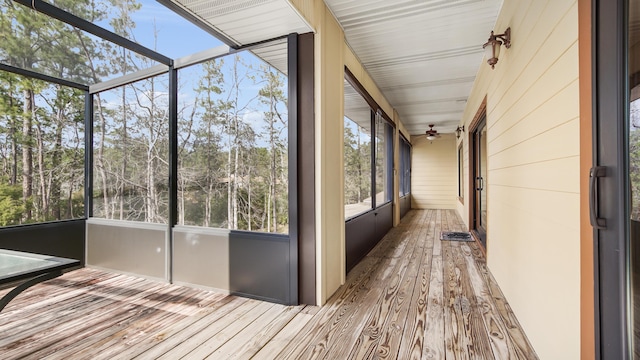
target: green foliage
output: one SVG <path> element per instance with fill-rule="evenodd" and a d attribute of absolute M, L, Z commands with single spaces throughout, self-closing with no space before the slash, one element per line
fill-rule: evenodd
<path fill-rule="evenodd" d="M 8 185 L 4 180 L 0 184 L 0 226 L 7 226 L 20 224 L 22 215 L 25 209 L 25 205 L 22 201 L 22 190 L 20 186 L 14 185 Z"/>

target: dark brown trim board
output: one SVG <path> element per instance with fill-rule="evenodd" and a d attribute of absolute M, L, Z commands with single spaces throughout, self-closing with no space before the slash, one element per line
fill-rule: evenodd
<path fill-rule="evenodd" d="M 299 302 L 303 304 L 316 305 L 316 240 L 315 231 L 316 227 L 315 216 L 315 145 L 314 80 L 314 33 L 307 33 L 298 36 L 298 170 L 298 234 L 299 276 L 298 280 Z"/>
<path fill-rule="evenodd" d="M 473 119 L 469 125 L 469 129 L 467 137 L 468 145 L 469 149 L 468 154 L 468 192 L 470 199 L 474 199 L 472 194 L 475 192 L 474 183 L 475 185 L 474 172 L 475 150 L 472 144 L 472 134 L 476 131 L 483 117 L 486 117 L 487 97 L 486 94 Z M 475 210 L 473 201 L 469 201 L 468 212 L 468 223 L 469 231 L 473 230 L 474 222 L 474 212 Z M 486 249 L 480 244 L 479 240 L 475 235 L 474 238 L 486 256 Z"/>

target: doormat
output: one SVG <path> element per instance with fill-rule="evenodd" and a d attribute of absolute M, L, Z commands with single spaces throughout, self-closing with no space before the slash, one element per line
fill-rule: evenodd
<path fill-rule="evenodd" d="M 441 233 L 441 237 L 440 239 L 444 241 L 474 241 L 474 240 L 469 232 L 458 232 L 442 231 Z"/>

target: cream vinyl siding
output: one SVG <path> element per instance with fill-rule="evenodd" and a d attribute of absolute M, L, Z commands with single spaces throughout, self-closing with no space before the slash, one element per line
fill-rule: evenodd
<path fill-rule="evenodd" d="M 485 65 L 480 70 L 465 111 L 464 119 L 467 130 L 485 95 L 487 100 L 488 177 L 487 181 L 488 203 L 487 247 L 488 265 L 541 359 L 578 359 L 580 355 L 580 216 L 580 185 L 579 181 L 580 151 L 578 61 L 578 10 L 576 1 L 505 0 L 494 30 L 501 33 L 510 25 L 512 34 L 512 48 L 502 48 L 500 59 L 494 70 Z M 458 206 L 463 218 L 468 221 L 470 198 L 466 192 L 464 206 Z M 468 134 L 465 135 L 466 172 L 471 170 L 468 155 Z"/>
<path fill-rule="evenodd" d="M 455 135 L 445 134 L 437 139 L 429 142 L 424 136 L 412 137 L 411 141 L 413 146 L 412 161 L 411 186 L 412 208 L 419 209 L 456 209 L 457 195 L 457 151 Z"/>
<path fill-rule="evenodd" d="M 326 7 L 315 36 L 316 50 L 316 93 L 320 95 L 320 101 L 316 101 L 316 145 L 316 184 L 316 237 L 319 241 L 317 245 L 317 263 L 322 268 L 317 273 L 317 281 L 319 288 L 317 295 L 318 304 L 323 304 L 345 282 L 345 242 L 344 219 L 344 193 L 343 189 L 344 177 L 343 165 L 344 151 L 343 119 L 344 109 L 344 74 L 343 49 L 344 35 L 341 28 Z"/>

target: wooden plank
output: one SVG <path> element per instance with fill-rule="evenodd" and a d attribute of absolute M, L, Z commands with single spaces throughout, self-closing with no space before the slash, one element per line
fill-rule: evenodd
<path fill-rule="evenodd" d="M 183 341 L 204 328 L 211 317 L 218 319 L 224 316 L 233 309 L 247 301 L 247 299 L 233 296 L 226 296 L 220 293 L 212 293 L 215 300 L 210 304 L 201 308 L 197 314 L 189 316 L 164 328 L 160 329 L 150 337 L 132 347 L 129 347 L 118 355 L 124 358 L 132 359 L 139 355 L 144 354 L 144 357 L 153 358 L 161 355 L 177 344 Z"/>
<path fill-rule="evenodd" d="M 417 220 L 419 213 L 415 212 L 409 212 L 398 226 L 391 229 L 387 236 L 378 243 L 367 255 L 369 257 L 377 257 L 381 258 L 388 257 L 397 257 L 402 255 L 400 250 L 405 248 L 402 245 L 406 244 L 405 239 L 406 237 L 411 236 L 411 227 Z"/>
<path fill-rule="evenodd" d="M 433 248 L 432 263 L 429 290 L 427 298 L 427 319 L 425 328 L 422 358 L 441 359 L 445 359 L 445 340 L 444 317 L 444 298 L 442 257 L 441 242 L 439 238 L 441 215 L 440 211 L 436 211 L 436 217 L 430 232 L 434 244 Z"/>
<path fill-rule="evenodd" d="M 323 344 L 335 335 L 335 329 L 358 305 L 360 300 L 364 298 L 369 291 L 376 278 L 385 266 L 397 261 L 397 258 L 379 258 L 367 255 L 364 260 L 354 267 L 347 277 L 347 283 L 340 288 L 318 312 L 314 318 L 307 325 L 305 331 L 300 334 L 298 340 L 282 351 L 279 357 L 285 359 L 299 359 L 305 352 L 314 348 L 322 348 Z"/>
<path fill-rule="evenodd" d="M 384 290 L 380 284 L 382 280 L 389 278 L 390 272 L 400 260 L 399 258 L 384 258 L 379 264 L 386 264 L 376 269 L 372 272 L 368 286 L 361 291 L 353 294 L 354 297 L 343 303 L 339 310 L 333 313 L 329 321 L 319 324 L 314 337 L 302 352 L 294 357 L 288 358 L 304 358 L 309 359 L 324 358 L 333 346 L 343 347 L 352 343 L 349 339 L 355 334 L 356 337 L 361 332 L 365 325 L 364 321 L 377 302 Z"/>
<path fill-rule="evenodd" d="M 461 350 L 466 353 L 470 359 L 483 359 L 494 358 L 483 317 L 479 315 L 480 310 L 476 295 L 467 272 L 474 270 L 468 268 L 461 248 L 467 242 L 445 241 L 451 249 L 451 259 L 457 274 L 463 275 L 457 277 L 457 285 L 459 290 L 458 299 L 456 299 L 456 304 L 459 311 L 463 334 L 465 348 Z M 463 225 L 456 214 L 452 211 L 448 211 L 447 214 L 448 231 L 459 231 L 463 230 Z"/>
<path fill-rule="evenodd" d="M 46 349 L 53 359 L 64 359 L 67 354 L 74 354 L 82 351 L 83 348 L 89 348 L 99 343 L 112 336 L 117 332 L 142 318 L 141 313 L 145 313 L 149 309 L 141 309 L 140 305 L 134 306 L 128 313 L 114 314 L 107 321 L 95 322 L 87 330 L 82 332 L 80 336 L 67 336 Z M 134 347 L 128 347 L 118 354 L 124 358 L 132 358 L 134 354 L 140 352 L 153 345 L 153 339 L 145 342 L 141 341 Z M 222 294 L 214 294 L 210 294 L 213 299 L 219 298 Z M 116 304 L 117 307 L 122 308 L 122 304 Z M 36 353 L 42 358 L 45 353 L 40 354 Z M 203 304 L 209 305 L 209 300 Z M 148 294 L 140 294 L 140 296 L 145 296 Z M 215 309 L 216 303 L 211 307 Z M 134 299 L 128 299 L 129 302 Z M 158 336 L 157 334 L 151 338 Z"/>
<path fill-rule="evenodd" d="M 449 359 L 469 359 L 469 349 L 471 344 L 470 335 L 468 331 L 466 315 L 463 311 L 463 307 L 468 309 L 469 304 L 469 300 L 462 290 L 463 284 L 461 270 L 454 261 L 454 247 L 450 241 L 442 241 L 443 255 L 444 298 L 445 308 L 444 318 L 445 322 L 445 343 L 446 357 Z"/>
<path fill-rule="evenodd" d="M 464 249 L 468 264 L 474 264 L 477 270 L 469 273 L 471 279 L 475 280 L 473 283 L 487 299 L 486 301 L 491 312 L 491 317 L 494 324 L 490 329 L 490 334 L 495 334 L 503 338 L 505 343 L 503 351 L 513 358 L 520 359 L 538 359 L 537 355 L 519 325 L 516 318 L 505 299 L 497 284 L 486 267 L 486 264 L 479 249 L 474 245 Z"/>
<path fill-rule="evenodd" d="M 136 301 L 139 309 L 143 309 L 140 314 L 123 326 L 118 326 L 118 331 L 91 345 L 90 351 L 83 351 L 79 353 L 83 357 L 94 359 L 111 359 L 124 350 L 154 336 L 157 331 L 164 329 L 171 324 L 178 322 L 187 316 L 196 313 L 199 309 L 195 305 L 191 312 L 184 312 L 189 305 L 186 300 L 192 297 L 198 290 L 185 287 L 171 286 L 164 291 L 148 296 Z"/>
<path fill-rule="evenodd" d="M 38 284 L 28 289 L 19 295 L 20 307 L 14 305 L 14 301 L 10 302 L 0 315 L 9 314 L 15 311 L 23 310 L 28 306 L 35 304 L 45 299 L 59 295 L 69 291 L 70 288 L 82 288 L 96 284 L 96 283 L 117 277 L 117 273 L 93 272 L 83 268 L 66 273 L 61 277 Z M 0 298 L 12 290 L 14 286 L 12 286 L 0 291 Z"/>
<path fill-rule="evenodd" d="M 502 293 L 484 264 L 484 257 L 475 243 L 440 241 L 440 230 L 462 231 L 465 226 L 455 210 L 411 210 L 398 227 L 391 230 L 380 242 L 347 276 L 346 282 L 323 307 L 307 306 L 289 307 L 183 287 L 90 269 L 83 269 L 27 291 L 23 303 L 17 298 L 10 313 L 0 313 L 0 338 L 2 359 L 55 359 L 80 358 L 167 359 L 188 358 L 285 359 L 314 358 L 337 359 L 349 358 L 406 359 L 488 359 L 492 358 L 529 359 L 537 358 Z"/>
<path fill-rule="evenodd" d="M 411 231 L 411 227 L 415 227 L 416 221 L 412 221 L 391 230 L 383 240 L 389 244 L 386 249 L 387 253 L 384 257 L 394 259 L 385 266 L 391 271 L 382 272 L 380 277 L 375 280 L 374 284 L 378 284 L 369 293 L 365 294 L 365 305 L 357 308 L 364 316 L 368 316 L 368 325 L 360 321 L 343 321 L 342 329 L 336 332 L 343 335 L 338 342 L 328 346 L 323 357 L 329 359 L 339 357 L 348 352 L 349 348 L 353 347 L 349 358 L 358 358 L 363 355 L 358 353 L 362 351 L 366 354 L 372 353 L 369 350 L 377 347 L 379 337 L 388 323 L 388 315 L 394 312 L 394 304 L 397 299 L 395 295 L 399 290 L 402 278 L 408 266 L 409 257 L 406 253 L 411 254 L 416 247 L 417 239 L 416 234 Z M 357 312 L 353 318 L 357 319 L 363 317 Z M 417 216 L 412 213 L 412 217 Z"/>
<path fill-rule="evenodd" d="M 96 309 L 88 307 L 80 310 L 81 314 L 72 321 L 67 321 L 53 328 L 42 338 L 37 340 L 44 345 L 39 351 L 35 352 L 40 358 L 57 359 L 64 359 L 70 356 L 74 357 L 79 353 L 93 353 L 97 351 L 101 342 L 135 322 L 160 310 L 151 306 L 140 305 L 140 300 L 162 291 L 166 285 L 151 281 L 145 281 L 144 284 L 140 284 L 135 288 L 137 292 L 129 297 L 126 302 L 107 298 L 106 306 Z"/>
<path fill-rule="evenodd" d="M 276 334 L 284 328 L 286 324 L 302 310 L 303 306 L 286 306 L 276 305 L 270 309 L 245 328 L 206 358 L 211 360 L 220 359 L 249 359 L 265 345 Z"/>
<path fill-rule="evenodd" d="M 433 222 L 435 211 L 429 210 L 423 212 L 428 215 L 425 220 L 426 224 L 422 224 L 421 228 L 420 237 L 424 239 L 425 244 L 423 252 L 423 259 L 419 271 L 416 276 L 413 295 L 410 301 L 410 306 L 404 326 L 398 355 L 398 359 L 420 359 L 422 354 L 427 318 L 427 301 L 429 290 L 432 263 L 433 245 L 434 247 L 433 234 L 429 235 L 429 224 Z"/>
<path fill-rule="evenodd" d="M 205 314 L 201 317 L 199 316 L 187 327 L 167 339 L 163 338 L 164 330 L 155 336 L 156 345 L 143 352 L 132 358 L 141 359 L 159 358 L 163 356 L 167 358 L 181 358 L 212 336 L 222 329 L 230 322 L 241 317 L 256 306 L 258 302 L 251 300 L 239 298 L 231 298 L 231 301 L 224 305 L 217 311 L 212 311 Z"/>
<path fill-rule="evenodd" d="M 59 296 L 48 299 L 41 302 L 44 308 L 29 308 L 29 315 L 25 316 L 25 322 L 18 326 L 14 326 L 10 329 L 13 334 L 0 338 L 0 351 L 6 347 L 22 343 L 34 344 L 40 342 L 44 343 L 55 342 L 52 337 L 61 334 L 65 331 L 78 331 L 77 326 L 87 325 L 87 320 L 83 318 L 83 314 L 97 313 L 97 317 L 110 315 L 110 311 L 118 311 L 117 307 L 111 305 L 111 301 L 106 297 L 96 294 L 88 296 L 82 296 L 86 290 L 75 290 L 70 292 L 74 297 L 69 301 L 68 296 Z M 123 288 L 123 295 L 134 295 L 137 290 Z M 109 281 L 109 284 L 118 284 L 122 283 L 122 278 L 113 278 L 114 282 Z M 159 284 L 149 283 L 149 288 L 157 288 Z M 89 289 L 95 291 L 97 287 Z M 14 315 L 20 316 L 20 313 Z M 44 333 L 46 336 L 40 335 Z"/>
<path fill-rule="evenodd" d="M 220 321 L 214 324 L 212 332 L 208 327 L 205 333 L 208 337 L 196 347 L 184 356 L 188 359 L 204 359 L 231 339 L 247 327 L 252 325 L 254 321 L 274 307 L 279 305 L 263 302 L 256 302 L 255 306 L 247 312 L 236 318 L 229 321 Z M 163 355 L 158 359 L 173 359 L 180 358 L 172 351 Z"/>
<path fill-rule="evenodd" d="M 255 359 L 277 359 L 279 354 L 289 345 L 294 341 L 302 330 L 316 314 L 319 308 L 308 306 L 301 311 L 290 321 L 286 325 L 282 330 L 268 341 L 254 356 Z M 315 308 L 311 312 L 307 311 L 311 308 Z"/>
<path fill-rule="evenodd" d="M 20 320 L 29 320 L 24 316 L 31 314 L 33 309 L 37 308 L 41 311 L 45 308 L 58 307 L 60 302 L 67 302 L 68 299 L 73 299 L 86 290 L 96 288 L 100 283 L 107 284 L 123 280 L 115 276 L 110 276 L 99 279 L 91 279 L 80 282 L 69 281 L 65 278 L 69 275 L 65 274 L 63 279 L 57 279 L 36 285 L 22 293 L 7 306 L 0 314 L 1 323 L 0 328 L 1 333 L 5 326 L 12 327 L 16 326 L 16 323 L 10 324 L 11 321 Z"/>
<path fill-rule="evenodd" d="M 349 354 L 349 358 L 357 359 L 369 357 L 377 353 L 380 338 L 385 329 L 389 326 L 390 319 L 395 311 L 404 304 L 404 297 L 399 295 L 402 288 L 404 276 L 412 260 L 416 261 L 414 257 L 417 241 L 416 233 L 410 231 L 405 234 L 403 230 L 402 238 L 403 240 L 402 253 L 398 261 L 386 279 L 382 279 L 378 282 L 381 289 L 380 294 L 377 298 L 371 298 L 376 303 L 373 307 L 367 310 L 368 317 L 365 323 L 347 323 L 343 324 L 345 336 L 338 342 L 334 343 L 324 355 L 324 359 L 335 359 L 344 354 Z"/>
<path fill-rule="evenodd" d="M 396 359 L 400 350 L 400 345 L 406 325 L 408 316 L 410 309 L 415 309 L 415 301 L 414 293 L 420 293 L 421 291 L 416 291 L 417 280 L 420 269 L 424 267 L 430 267 L 430 251 L 427 253 L 428 259 L 425 259 L 425 248 L 432 249 L 433 245 L 426 240 L 427 229 L 424 225 L 428 213 L 424 212 L 415 222 L 415 226 L 411 230 L 415 238 L 416 244 L 412 258 L 409 263 L 409 267 L 406 272 L 403 278 L 401 287 L 398 293 L 398 300 L 394 304 L 394 308 L 385 327 L 382 329 L 376 351 L 376 356 L 381 359 Z"/>

